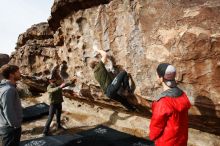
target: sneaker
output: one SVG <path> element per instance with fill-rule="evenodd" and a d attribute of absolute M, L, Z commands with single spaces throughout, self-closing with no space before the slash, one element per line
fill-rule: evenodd
<path fill-rule="evenodd" d="M 49 136 L 49 133 L 48 132 L 44 132 L 43 135 L 43 137 L 48 136 Z"/>
<path fill-rule="evenodd" d="M 65 130 L 67 129 L 62 126 L 60 124 L 58 127 L 57 125 L 57 130 Z"/>
<path fill-rule="evenodd" d="M 44 128 L 43 132 L 43 136 L 48 136 L 49 134 L 49 128 Z"/>

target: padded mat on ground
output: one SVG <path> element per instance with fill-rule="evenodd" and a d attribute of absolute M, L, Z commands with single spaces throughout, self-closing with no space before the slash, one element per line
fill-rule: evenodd
<path fill-rule="evenodd" d="M 23 121 L 28 121 L 40 118 L 41 116 L 48 115 L 49 111 L 49 106 L 45 103 L 40 103 L 38 104 L 24 108 L 23 111 Z"/>
<path fill-rule="evenodd" d="M 82 136 L 81 138 L 73 140 L 72 142 L 67 145 L 68 146 L 154 146 L 154 144 L 152 141 L 136 137 L 119 131 L 101 125 L 97 127 L 96 128 L 85 131 L 78 133 L 78 134 Z"/>
<path fill-rule="evenodd" d="M 77 139 L 81 138 L 81 136 L 76 134 L 74 135 L 65 135 L 49 136 L 43 137 L 35 139 L 34 139 L 23 141 L 20 143 L 20 146 L 65 146 L 69 143 L 75 139 Z"/>
<path fill-rule="evenodd" d="M 19 146 L 154 146 L 154 144 L 152 141 L 140 138 L 121 132 L 118 131 L 101 125 L 101 126 L 96 127 L 96 128 L 81 132 L 77 134 L 71 135 L 66 135 L 48 136 L 30 140 L 22 141 Z"/>

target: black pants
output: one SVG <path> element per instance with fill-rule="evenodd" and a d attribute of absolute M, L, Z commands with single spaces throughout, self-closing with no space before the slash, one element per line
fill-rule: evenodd
<path fill-rule="evenodd" d="M 131 104 L 125 99 L 124 100 L 122 96 L 117 94 L 118 90 L 122 87 L 127 90 L 131 90 L 129 84 L 129 79 L 128 75 L 126 71 L 123 71 L 121 72 L 116 76 L 112 82 L 108 87 L 106 93 L 106 95 L 112 99 L 113 99 L 119 102 L 127 108 L 130 109 L 134 110 L 133 109 L 133 108 Z"/>
<path fill-rule="evenodd" d="M 106 93 L 107 96 L 111 98 L 115 96 L 116 94 L 117 96 L 117 91 L 122 87 L 125 89 L 130 89 L 129 83 L 129 79 L 126 71 L 123 71 L 121 72 L 116 76 L 112 82 L 108 87 Z"/>
<path fill-rule="evenodd" d="M 62 107 L 62 103 L 57 103 L 59 104 L 50 104 L 48 119 L 47 121 L 43 132 L 46 133 L 50 132 L 49 131 L 50 125 L 53 119 L 55 113 L 56 115 L 57 127 L 59 128 L 61 125 L 60 118 L 61 120 Z"/>
<path fill-rule="evenodd" d="M 21 132 L 21 128 L 14 128 L 10 127 L 6 132 L 3 132 L 5 133 L 1 135 L 1 137 L 2 145 L 0 144 L 2 146 L 19 146 L 20 142 Z"/>

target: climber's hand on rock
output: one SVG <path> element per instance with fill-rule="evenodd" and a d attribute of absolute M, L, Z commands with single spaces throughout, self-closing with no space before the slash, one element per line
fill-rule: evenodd
<path fill-rule="evenodd" d="M 77 80 L 77 77 L 75 75 L 74 77 L 69 80 L 72 82 L 73 85 Z"/>
<path fill-rule="evenodd" d="M 63 83 L 60 85 L 60 88 L 64 88 L 66 85 L 67 84 Z"/>

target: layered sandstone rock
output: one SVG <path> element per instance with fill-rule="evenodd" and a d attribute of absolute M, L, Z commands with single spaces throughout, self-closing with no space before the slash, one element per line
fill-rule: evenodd
<path fill-rule="evenodd" d="M 75 12 L 80 10 L 85 9 L 96 6 L 101 4 L 105 4 L 109 3 L 110 0 L 92 0 L 94 1 L 88 0 L 55 0 L 53 5 L 51 9 L 51 16 L 48 20 L 49 24 L 52 29 L 56 31 L 60 26 L 60 21 L 70 14 L 70 13 Z"/>
<path fill-rule="evenodd" d="M 186 0 L 171 1 L 157 0 L 153 1 L 137 0 L 98 0 L 94 1 L 80 0 L 56 0 L 52 8 L 49 23 L 42 23 L 34 26 L 19 36 L 16 53 L 12 57 L 11 62 L 20 65 L 23 73 L 29 76 L 34 76 L 43 80 L 50 75 L 51 70 L 56 66 L 61 66 L 62 62 L 67 62 L 66 75 L 66 79 L 75 75 L 78 79 L 74 91 L 81 96 L 86 96 L 88 101 L 103 101 L 107 100 L 98 87 L 98 85 L 93 76 L 92 71 L 88 66 L 88 62 L 96 55 L 92 47 L 95 43 L 100 48 L 108 52 L 112 57 L 107 66 L 110 71 L 112 66 L 125 69 L 131 74 L 134 82 L 135 94 L 147 99 L 152 100 L 161 90 L 156 81 L 156 75 L 155 70 L 158 64 L 162 62 L 168 62 L 174 65 L 178 69 L 177 79 L 181 88 L 186 92 L 194 106 L 190 109 L 191 118 L 203 131 L 206 127 L 211 128 L 207 131 L 216 134 L 220 131 L 218 126 L 220 113 L 220 85 L 219 81 L 220 77 L 220 30 L 219 26 L 220 22 L 220 0 L 198 0 L 194 1 Z M 211 130 L 215 128 L 215 133 Z M 205 119 L 211 119 L 206 121 Z"/>
<path fill-rule="evenodd" d="M 0 67 L 6 64 L 10 61 L 9 55 L 0 53 Z"/>
<path fill-rule="evenodd" d="M 10 61 L 9 55 L 0 53 L 0 67 L 6 64 Z M 1 74 L 0 73 L 0 82 L 3 78 Z"/>
<path fill-rule="evenodd" d="M 54 45 L 53 32 L 49 27 L 48 23 L 39 23 L 41 24 L 34 25 L 24 33 L 20 35 L 19 35 L 17 44 L 16 51 L 15 53 L 11 55 L 11 62 L 16 64 L 19 65 L 22 71 L 22 74 L 34 75 L 38 76 L 43 75 L 45 76 L 50 74 L 49 68 L 54 65 L 54 60 L 58 59 L 57 58 L 56 52 L 57 48 Z"/>

